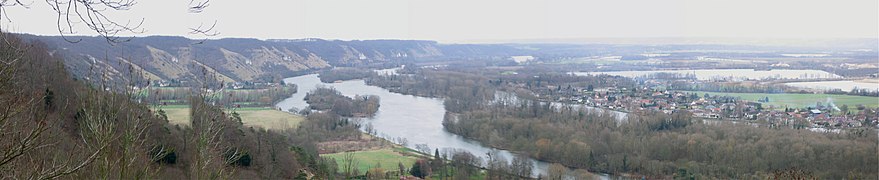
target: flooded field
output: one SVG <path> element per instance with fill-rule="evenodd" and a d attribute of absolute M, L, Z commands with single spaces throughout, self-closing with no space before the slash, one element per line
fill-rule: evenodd
<path fill-rule="evenodd" d="M 811 79 L 838 78 L 840 76 L 827 72 L 819 70 L 765 70 L 767 71 L 750 69 L 703 69 L 699 70 L 668 70 L 646 71 L 621 71 L 599 72 L 572 72 L 576 75 L 594 75 L 601 74 L 614 75 L 628 77 L 637 77 L 660 73 L 669 73 L 685 75 L 693 75 L 700 80 L 725 79 L 748 80 L 773 79 Z"/>
<path fill-rule="evenodd" d="M 805 88 L 825 90 L 839 89 L 843 91 L 850 91 L 855 88 L 860 89 L 865 89 L 871 91 L 879 91 L 879 82 L 861 81 L 818 81 L 816 82 L 804 82 L 786 83 L 785 85 L 796 87 Z"/>

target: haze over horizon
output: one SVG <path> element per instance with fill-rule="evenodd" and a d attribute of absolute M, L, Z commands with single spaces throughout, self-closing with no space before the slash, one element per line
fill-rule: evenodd
<path fill-rule="evenodd" d="M 495 0 L 474 2 L 459 0 L 448 1 L 414 2 L 402 0 L 350 1 L 338 0 L 305 0 L 274 2 L 260 1 L 249 3 L 235 3 L 227 1 L 211 1 L 209 6 L 202 14 L 188 14 L 186 2 L 175 2 L 167 0 L 139 1 L 131 10 L 107 13 L 119 21 L 138 21 L 143 17 L 145 34 L 120 34 L 124 36 L 143 36 L 162 35 L 206 38 L 188 34 L 188 28 L 217 21 L 217 29 L 221 34 L 212 38 L 224 38 L 291 39 L 312 38 L 350 40 L 383 39 L 407 39 L 434 40 L 446 43 L 525 42 L 529 41 L 603 39 L 724 39 L 729 40 L 752 39 L 794 39 L 879 38 L 879 15 L 877 1 L 861 0 L 840 2 L 830 1 L 797 1 L 787 0 L 768 2 L 756 0 L 731 1 L 715 0 L 706 1 L 680 0 L 662 2 L 635 0 L 609 2 L 556 0 L 543 2 L 523 1 L 499 1 Z M 11 21 L 1 22 L 3 31 L 44 35 L 59 35 L 55 22 L 56 16 L 47 3 L 33 2 L 29 8 L 7 7 L 6 12 Z M 76 29 L 77 35 L 94 35 L 94 33 L 82 28 Z"/>

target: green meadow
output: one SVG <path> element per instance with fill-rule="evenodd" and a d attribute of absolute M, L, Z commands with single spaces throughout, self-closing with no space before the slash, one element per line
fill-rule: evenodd
<path fill-rule="evenodd" d="M 393 171 L 398 170 L 398 164 L 402 163 L 407 169 L 422 155 L 414 153 L 415 152 L 404 148 L 382 148 L 384 149 L 350 152 L 354 154 L 354 159 L 356 163 L 356 168 L 360 173 L 364 173 L 368 171 L 368 169 L 373 168 L 380 164 L 383 169 L 387 171 Z M 335 159 L 338 165 L 340 171 L 344 171 L 344 165 L 343 160 L 346 152 L 341 153 L 325 154 L 320 155 L 323 157 L 329 157 Z"/>

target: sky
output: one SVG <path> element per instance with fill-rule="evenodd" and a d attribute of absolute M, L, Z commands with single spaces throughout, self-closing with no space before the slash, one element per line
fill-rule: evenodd
<path fill-rule="evenodd" d="M 213 0 L 202 14 L 187 13 L 187 0 L 139 0 L 131 10 L 107 13 L 119 22 L 144 20 L 145 33 L 124 35 L 144 36 L 153 35 L 169 35 L 205 38 L 188 34 L 188 28 L 217 21 L 216 29 L 221 35 L 212 38 L 239 37 L 265 39 L 288 39 L 313 38 L 352 40 L 357 39 L 416 39 L 446 42 L 503 41 L 531 39 L 614 38 L 863 38 L 879 38 L 879 1 L 875 0 L 275 0 L 249 0 L 245 1 Z M 4 31 L 47 35 L 58 35 L 55 12 L 42 0 L 22 0 L 30 4 L 29 8 L 6 7 L 6 16 L 0 24 Z M 84 35 L 95 35 L 80 24 L 75 32 Z"/>

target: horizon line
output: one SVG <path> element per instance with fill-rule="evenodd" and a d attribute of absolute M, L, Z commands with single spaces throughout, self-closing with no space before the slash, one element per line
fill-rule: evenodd
<path fill-rule="evenodd" d="M 387 40 L 412 41 L 431 41 L 442 44 L 646 44 L 661 45 L 666 44 L 670 45 L 679 44 L 715 44 L 719 45 L 728 44 L 743 45 L 741 44 L 756 45 L 765 45 L 757 43 L 743 43 L 750 41 L 834 41 L 847 40 L 874 41 L 879 42 L 879 37 L 723 37 L 719 36 L 713 37 L 709 36 L 699 37 L 677 37 L 673 36 L 663 37 L 570 37 L 548 38 L 523 38 L 501 39 L 474 39 L 452 40 L 430 39 L 383 38 L 372 38 L 356 39 L 309 37 L 289 38 L 269 38 L 249 37 L 225 36 L 202 38 L 198 38 L 182 35 L 158 34 L 143 34 L 137 35 L 114 36 L 114 37 L 129 38 L 166 37 L 178 37 L 193 40 L 212 40 L 235 39 L 251 39 L 263 41 L 284 40 L 301 40 L 316 39 L 328 41 L 364 41 Z M 50 37 L 84 37 L 99 38 L 102 36 L 87 34 L 66 35 L 56 34 L 44 34 L 12 32 L 3 32 L 6 33 Z M 620 42 L 623 41 L 632 41 L 634 40 L 652 40 L 647 42 Z M 694 41 L 711 41 L 709 42 L 692 42 Z"/>

